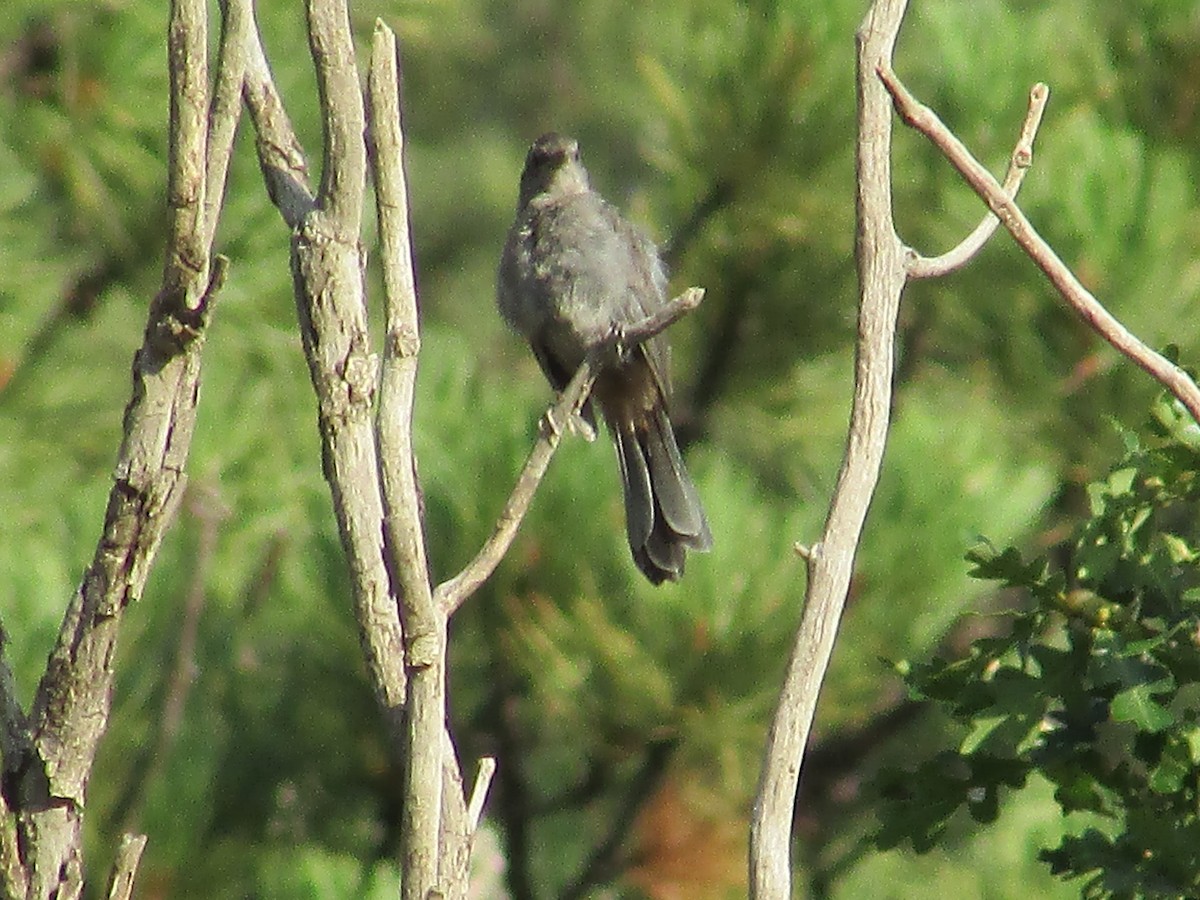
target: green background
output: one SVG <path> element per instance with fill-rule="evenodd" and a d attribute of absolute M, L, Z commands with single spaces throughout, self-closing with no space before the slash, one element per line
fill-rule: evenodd
<path fill-rule="evenodd" d="M 527 350 L 504 329 L 493 307 L 494 275 L 528 141 L 549 128 L 578 136 L 595 185 L 666 247 L 675 287 L 705 286 L 705 305 L 672 330 L 677 421 L 715 534 L 713 553 L 691 558 L 682 584 L 652 589 L 628 560 L 615 462 L 606 442 L 565 441 L 507 561 L 452 625 L 454 731 L 464 763 L 494 752 L 501 766 L 476 864 L 517 898 L 565 896 L 615 827 L 620 839 L 591 891 L 609 896 L 718 897 L 744 895 L 745 829 L 765 732 L 803 597 L 804 567 L 791 548 L 818 535 L 846 436 L 855 322 L 853 36 L 864 2 L 790 3 L 429 0 L 353 9 L 360 48 L 381 15 L 402 40 L 409 182 L 424 336 L 416 434 L 435 573 L 450 576 L 486 537 L 551 395 Z M 244 121 L 216 245 L 232 262 L 210 337 L 188 499 L 141 600 L 126 617 L 112 725 L 90 786 L 89 867 L 98 886 L 120 830 L 136 826 L 151 835 L 138 886 L 143 897 L 393 896 L 399 789 L 358 652 L 291 295 L 287 231 L 266 197 Z M 1081 488 L 1120 448 L 1111 420 L 1138 423 L 1156 387 L 1080 324 L 1003 234 L 963 273 L 908 288 L 902 312 L 894 428 L 816 729 L 797 818 L 797 896 L 1070 896 L 1034 858 L 1069 822 L 1035 789 L 986 831 L 962 821 L 934 854 L 876 853 L 865 840 L 876 823 L 865 783 L 882 762 L 905 764 L 946 737 L 944 721 L 908 706 L 890 664 L 986 629 L 1004 600 L 967 579 L 962 554 L 981 535 L 1044 550 L 1081 510 Z M 156 3 L 13 1 L 0 22 L 0 610 L 23 702 L 29 701 L 68 599 L 95 549 L 129 387 L 129 367 L 161 269 L 166 108 L 165 7 Z M 1020 202 L 1030 218 L 1090 289 L 1144 340 L 1197 359 L 1196 307 L 1200 289 L 1200 12 L 1187 0 L 914 2 L 900 37 L 896 71 L 996 173 L 1003 172 L 1034 81 L 1048 82 L 1052 96 Z M 977 223 L 983 206 L 924 140 L 898 126 L 895 147 L 896 220 L 903 240 L 931 255 L 949 248 Z M 267 54 L 316 173 L 320 128 L 300 5 L 263 2 L 259 15 Z M 179 728 L 162 728 L 181 633 L 198 607 L 197 641 Z"/>

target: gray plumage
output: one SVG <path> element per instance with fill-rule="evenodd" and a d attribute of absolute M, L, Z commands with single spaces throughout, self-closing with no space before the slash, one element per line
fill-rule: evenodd
<path fill-rule="evenodd" d="M 589 351 L 610 336 L 614 325 L 634 325 L 666 304 L 666 276 L 653 243 L 590 188 L 575 140 L 547 133 L 532 144 L 522 173 L 517 215 L 506 242 L 498 273 L 498 307 L 507 322 L 527 339 L 545 375 L 557 391 L 565 387 Z M 711 534 L 697 492 L 685 469 L 666 410 L 670 394 L 668 345 L 661 334 L 636 346 L 624 361 L 601 369 L 582 415 L 594 426 L 593 400 L 599 406 L 615 442 L 622 479 L 628 538 L 634 561 L 652 583 L 678 579 L 683 573 L 687 550 L 707 551 L 711 546 Z"/>

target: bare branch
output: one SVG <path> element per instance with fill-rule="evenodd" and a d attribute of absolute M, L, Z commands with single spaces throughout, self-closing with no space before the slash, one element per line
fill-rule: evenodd
<path fill-rule="evenodd" d="M 388 547 L 403 614 L 405 657 L 409 686 L 403 838 L 403 896 L 408 900 L 423 900 L 439 882 L 443 832 L 451 828 L 449 818 L 443 818 L 443 802 L 461 801 L 461 786 L 457 797 L 444 797 L 450 764 L 449 785 L 461 784 L 452 748 L 442 749 L 445 732 L 445 661 L 446 619 L 434 601 L 428 571 L 412 440 L 413 397 L 420 340 L 408 220 L 407 192 L 403 168 L 403 137 L 400 119 L 399 76 L 395 37 L 385 24 L 376 22 L 369 79 L 372 151 L 385 280 L 385 346 L 376 429 L 379 452 L 379 471 L 385 506 Z"/>
<path fill-rule="evenodd" d="M 230 19 L 239 23 L 239 33 L 246 42 L 246 79 L 242 94 L 256 133 L 256 149 L 268 194 L 290 228 L 296 228 L 315 205 L 315 197 L 309 184 L 306 158 L 285 110 L 266 59 L 254 14 L 252 0 L 226 0 Z"/>
<path fill-rule="evenodd" d="M 624 356 L 639 344 L 658 334 L 687 314 L 697 308 L 704 298 L 704 290 L 697 287 L 691 287 L 643 320 L 616 332 L 614 338 L 617 354 Z"/>
<path fill-rule="evenodd" d="M 539 435 L 509 498 L 497 521 L 492 534 L 475 557 L 460 573 L 439 586 L 435 593 L 438 605 L 449 616 L 488 579 L 508 551 L 561 439 L 564 425 L 582 408 L 590 392 L 595 377 L 590 361 L 584 361 L 568 385 L 544 415 Z"/>
<path fill-rule="evenodd" d="M 182 495 L 198 400 L 201 356 L 212 306 L 224 279 L 226 260 L 211 256 L 211 229 L 206 226 L 207 197 L 221 193 L 224 185 L 207 183 L 208 172 L 225 173 L 229 147 L 208 148 L 207 21 L 204 0 L 177 0 L 172 5 L 168 35 L 171 83 L 168 191 L 169 223 L 162 287 L 151 304 L 143 343 L 133 360 L 133 391 L 124 416 L 124 432 L 103 529 L 94 557 L 66 611 L 57 641 L 35 695 L 23 749 L 5 759 L 6 795 L 21 798 L 22 808 L 14 811 L 30 896 L 78 897 L 82 890 L 82 814 L 87 781 L 110 713 L 115 649 L 125 608 L 141 596 L 154 559 Z M 6 825 L 0 839 L 5 845 L 11 832 Z"/>
<path fill-rule="evenodd" d="M 768 738 L 763 769 L 752 814 L 750 841 L 750 897 L 768 900 L 791 896 L 791 830 L 798 777 L 822 682 L 830 660 L 869 503 L 878 480 L 889 425 L 896 326 L 901 292 L 906 278 L 904 253 L 891 219 L 890 111 L 887 95 L 874 74 L 878 65 L 891 57 L 907 0 L 876 0 L 857 33 L 859 129 L 857 148 L 857 258 L 860 286 L 859 321 L 854 393 L 847 447 L 821 540 L 807 555 L 808 583 L 803 615 Z"/>
<path fill-rule="evenodd" d="M 1185 406 L 1194 419 L 1200 422 L 1200 389 L 1183 370 L 1147 346 L 1129 331 L 1085 288 L 1034 228 L 1015 202 L 932 110 L 922 104 L 904 87 L 885 58 L 880 58 L 877 68 L 878 76 L 893 98 L 897 112 L 905 123 L 924 134 L 936 145 L 1005 226 L 1020 245 L 1079 316 L 1116 349 L 1156 379 Z"/>
<path fill-rule="evenodd" d="M 366 153 L 364 141 L 365 116 L 347 3 L 343 0 L 309 0 L 306 4 L 309 40 L 316 73 L 323 127 L 323 169 L 318 204 L 330 217 L 333 233 L 344 239 L 357 241 L 362 219 L 366 166 Z"/>
<path fill-rule="evenodd" d="M 993 214 L 988 212 L 971 234 L 953 249 L 936 257 L 928 258 L 911 251 L 908 263 L 908 275 L 914 279 L 938 277 L 949 274 L 967 265 L 980 251 L 997 229 L 1000 220 Z M 1026 117 L 1011 157 L 1003 186 L 1004 193 L 1014 199 L 1017 195 L 1025 175 L 1032 164 L 1033 144 L 1049 98 L 1049 87 L 1039 82 L 1031 89 Z"/>
<path fill-rule="evenodd" d="M 245 81 L 250 43 L 249 37 L 253 24 L 244 14 L 245 10 L 241 5 L 232 9 L 224 2 L 217 65 L 217 74 L 210 109 L 208 125 L 208 153 L 206 168 L 203 222 L 203 245 L 209 249 L 213 244 L 227 181 L 228 168 L 242 108 L 241 98 Z"/>
<path fill-rule="evenodd" d="M 377 365 L 370 349 L 358 221 L 348 216 L 362 208 L 363 179 L 341 168 L 326 180 L 328 190 L 321 200 L 331 202 L 334 216 L 315 204 L 305 181 L 304 158 L 278 97 L 255 29 L 251 29 L 245 100 L 257 133 L 257 146 L 269 195 L 292 230 L 292 271 L 302 340 L 317 401 L 324 473 L 330 489 L 342 544 L 349 564 L 356 619 L 368 672 L 385 717 L 393 751 L 401 755 L 404 698 L 403 639 L 383 552 L 383 509 L 377 481 L 376 450 L 372 417 Z M 364 161 L 362 106 L 344 2 L 323 3 L 314 0 L 309 15 L 314 60 L 326 104 L 351 107 L 343 112 L 326 111 L 330 141 L 348 141 L 347 122 L 357 122 L 357 148 L 329 145 L 324 149 L 327 157 L 345 153 Z"/>
<path fill-rule="evenodd" d="M 380 400 L 376 418 L 379 469 L 390 557 L 401 602 L 408 603 L 417 597 L 432 605 L 432 588 L 429 580 L 412 437 L 413 406 L 420 336 L 409 222 L 407 188 L 403 160 L 403 134 L 401 130 L 398 61 L 394 34 L 383 22 L 377 20 L 368 79 L 370 159 L 373 168 L 384 287 L 385 342 L 380 381 Z"/>
<path fill-rule="evenodd" d="M 167 192 L 168 218 L 168 248 L 163 280 L 163 294 L 178 298 L 182 309 L 195 309 L 207 278 L 209 248 L 205 242 L 204 220 L 206 201 L 208 95 L 207 12 L 203 4 L 186 0 L 172 3 L 168 32 L 168 50 L 170 85 L 170 119 Z"/>
<path fill-rule="evenodd" d="M 203 130 L 196 127 L 196 112 L 207 107 L 204 91 L 185 79 L 174 80 L 176 117 L 172 121 L 173 165 L 186 170 L 171 177 L 175 200 L 188 206 L 176 214 L 163 288 L 152 306 L 144 343 L 134 360 L 134 393 L 125 414 L 125 435 L 116 470 L 116 483 L 110 496 L 104 536 L 68 615 L 50 664 L 38 690 L 33 717 L 38 747 L 54 777 L 50 788 L 54 796 L 81 802 L 94 750 L 107 716 L 112 675 L 111 656 L 121 612 L 131 600 L 140 597 L 154 554 L 178 504 L 185 479 L 183 472 L 192 434 L 198 390 L 200 353 L 211 304 L 223 278 L 224 266 L 219 260 L 207 285 L 193 286 L 204 266 L 194 266 L 196 229 L 200 228 L 204 161 L 194 150 L 203 144 Z M 203 3 L 181 0 L 191 10 L 172 17 L 172 66 L 190 68 L 205 54 Z"/>
<path fill-rule="evenodd" d="M 108 900 L 129 900 L 132 894 L 133 886 L 137 871 L 147 840 L 146 835 L 124 834 L 118 850 L 109 884 Z"/>
<path fill-rule="evenodd" d="M 421 897 L 430 898 L 466 898 L 468 889 L 473 834 L 469 826 L 467 803 L 461 768 L 458 764 L 452 740 L 444 723 L 445 711 L 443 707 L 442 750 L 442 787 L 440 827 L 437 836 L 437 879 L 433 889 Z"/>
<path fill-rule="evenodd" d="M 828 665 L 868 504 L 877 482 L 888 429 L 897 312 L 901 292 L 908 276 L 941 274 L 970 256 L 985 238 L 980 230 L 954 251 L 934 260 L 921 260 L 910 255 L 907 261 L 891 220 L 889 91 L 901 117 L 935 142 L 1080 315 L 1120 350 L 1156 377 L 1196 416 L 1200 408 L 1200 391 L 1183 372 L 1138 342 L 1089 295 L 1029 224 L 1011 196 L 1019 173 L 1011 171 L 1005 187 L 999 184 L 933 114 L 906 91 L 889 65 L 907 0 L 875 0 L 858 34 L 859 137 L 858 142 L 858 261 L 861 296 L 854 399 L 846 453 L 821 541 L 810 548 L 796 547 L 808 566 L 809 582 L 801 624 L 770 733 L 751 826 L 750 861 L 751 898 L 772 898 L 790 896 L 790 840 L 795 792 L 820 686 Z M 1022 136 L 1014 153 L 1013 169 L 1026 168 L 1047 92 L 1041 85 L 1035 87 Z"/>
<path fill-rule="evenodd" d="M 628 328 L 613 333 L 610 340 L 579 368 L 569 384 L 546 412 L 539 435 L 491 535 L 475 557 L 460 573 L 439 586 L 435 594 L 439 606 L 449 616 L 488 579 L 508 551 L 561 439 L 563 425 L 579 412 L 589 395 L 594 378 L 593 371 L 612 356 L 626 354 L 636 345 L 654 336 L 697 307 L 703 299 L 704 290 L 693 287 L 671 301 L 660 310 Z"/>

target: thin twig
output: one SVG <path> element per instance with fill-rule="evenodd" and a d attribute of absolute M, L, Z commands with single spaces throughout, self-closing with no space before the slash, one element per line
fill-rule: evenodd
<path fill-rule="evenodd" d="M 697 287 L 691 287 L 649 316 L 631 326 L 619 329 L 615 335 L 617 353 L 624 355 L 637 345 L 658 334 L 687 314 L 697 308 L 704 298 L 704 290 Z"/>
<path fill-rule="evenodd" d="M 477 830 L 481 820 L 484 806 L 491 783 L 496 771 L 496 759 L 491 756 L 485 756 L 480 761 L 467 810 L 468 826 L 469 830 L 472 834 Z"/>
<path fill-rule="evenodd" d="M 487 580 L 506 554 L 528 509 L 561 439 L 564 425 L 582 408 L 590 392 L 594 378 L 591 361 L 585 360 L 567 386 L 544 415 L 538 437 L 490 536 L 478 553 L 459 574 L 441 584 L 435 592 L 435 599 L 446 615 L 450 615 Z"/>
<path fill-rule="evenodd" d="M 1038 233 L 1012 198 L 987 170 L 972 155 L 962 142 L 945 126 L 931 109 L 917 101 L 897 77 L 884 57 L 877 64 L 877 75 L 891 95 L 897 111 L 904 122 L 928 137 L 940 150 L 999 219 L 1072 308 L 1108 343 L 1156 379 L 1185 406 L 1194 419 L 1200 422 L 1200 389 L 1184 371 L 1143 343 L 1110 314 L 1080 282 L 1044 239 Z"/>
<path fill-rule="evenodd" d="M 257 154 L 268 194 L 289 227 L 296 228 L 315 205 L 315 197 L 309 181 L 306 157 L 293 128 L 275 84 L 264 51 L 251 0 L 225 0 L 229 17 L 243 24 L 239 31 L 246 43 L 246 67 L 243 97 L 255 130 Z"/>
<path fill-rule="evenodd" d="M 1000 221 L 993 213 L 987 213 L 974 231 L 952 250 L 935 257 L 924 257 L 911 250 L 908 262 L 909 278 L 918 279 L 944 276 L 964 267 L 979 253 L 998 227 Z M 1026 173 L 1032 164 L 1033 145 L 1049 96 L 1049 86 L 1039 82 L 1031 89 L 1026 117 L 1011 157 L 1003 186 L 1006 196 L 1016 198 Z"/>
<path fill-rule="evenodd" d="M 614 356 L 624 355 L 638 344 L 658 334 L 698 306 L 703 299 L 704 290 L 694 287 L 686 290 L 655 313 L 627 328 L 618 330 L 581 365 L 568 385 L 547 411 L 539 435 L 491 535 L 477 554 L 459 574 L 441 584 L 435 592 L 435 598 L 446 615 L 450 615 L 487 580 L 508 551 L 561 438 L 563 425 L 578 413 L 588 398 L 594 378 L 594 370 Z"/>

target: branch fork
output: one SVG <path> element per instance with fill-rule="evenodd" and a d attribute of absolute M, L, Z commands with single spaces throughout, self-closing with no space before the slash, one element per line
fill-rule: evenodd
<path fill-rule="evenodd" d="M 1186 373 L 1135 338 L 1083 286 L 1037 233 L 1014 200 L 1032 158 L 1032 147 L 1050 91 L 1041 83 L 1031 89 L 1028 108 L 1003 184 L 997 181 L 933 113 L 915 99 L 892 70 L 891 59 L 908 0 L 874 0 L 857 34 L 859 119 L 857 187 L 859 318 L 854 397 L 846 452 L 820 540 L 810 548 L 795 547 L 807 564 L 808 580 L 803 615 L 768 738 L 763 768 L 752 816 L 749 865 L 751 897 L 767 900 L 791 896 L 791 829 L 798 781 L 822 681 L 830 661 L 868 506 L 878 480 L 890 419 L 897 317 L 901 295 L 907 280 L 947 275 L 974 259 L 1001 222 L 1077 313 L 1111 345 L 1157 379 L 1200 421 L 1200 390 Z M 904 122 L 929 137 L 991 210 L 971 234 L 946 254 L 928 258 L 903 245 L 896 234 L 891 209 L 891 107 Z"/>
<path fill-rule="evenodd" d="M 403 159 L 398 56 L 394 34 L 380 21 L 374 33 L 365 107 L 361 104 L 345 0 L 309 1 L 309 25 L 325 123 L 324 179 L 316 194 L 307 184 L 305 159 L 274 87 L 256 29 L 248 26 L 247 108 L 256 129 L 258 152 L 268 193 L 293 231 L 293 268 L 301 328 L 320 410 L 328 408 L 342 384 L 373 384 L 374 356 L 370 354 L 358 233 L 368 163 L 373 170 L 384 288 L 384 352 L 379 362 L 378 405 L 373 424 L 358 415 L 321 415 L 325 465 L 345 550 L 351 563 L 359 628 L 375 690 L 388 718 L 395 754 L 406 766 L 403 837 L 404 900 L 424 900 L 434 892 L 460 897 L 465 890 L 465 862 L 496 762 L 484 759 L 469 801 L 446 726 L 445 653 L 449 617 L 486 580 L 507 551 L 561 436 L 561 428 L 585 403 L 597 368 L 662 330 L 697 304 L 703 292 L 693 290 L 645 321 L 616 333 L 584 364 L 546 414 L 540 434 L 488 541 L 462 571 L 435 588 L 430 578 L 412 440 L 413 403 L 420 336 Z M 228 0 L 230 13 L 252 24 L 249 0 Z M 322 240 L 300 240 L 319 220 Z M 355 376 L 350 357 L 360 362 L 373 361 Z"/>

